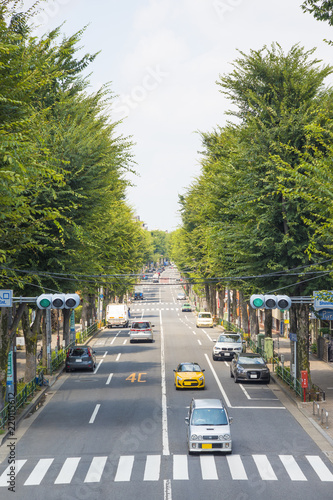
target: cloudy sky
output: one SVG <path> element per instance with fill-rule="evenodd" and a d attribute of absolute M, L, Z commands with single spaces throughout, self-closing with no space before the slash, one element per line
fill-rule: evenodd
<path fill-rule="evenodd" d="M 223 126 L 227 120 L 225 113 L 231 105 L 220 92 L 216 82 L 221 74 L 230 72 L 238 50 L 246 53 L 277 41 L 287 52 L 293 44 L 299 43 L 307 49 L 317 47 L 316 56 L 326 64 L 333 63 L 333 50 L 322 39 L 333 39 L 333 29 L 326 23 L 316 21 L 311 15 L 302 13 L 300 0 L 45 0 L 43 11 L 34 19 L 38 27 L 36 34 L 42 34 L 62 24 L 62 32 L 68 36 L 87 26 L 81 42 L 85 53 L 101 52 L 89 69 L 92 92 L 107 82 L 112 82 L 112 90 L 118 96 L 110 113 L 112 120 L 123 120 L 117 131 L 125 136 L 132 136 L 133 148 L 138 176 L 128 177 L 136 185 L 128 190 L 128 201 L 149 229 L 174 230 L 180 225 L 178 198 L 200 172 L 201 131 L 210 131 L 217 125 Z M 35 1 L 23 1 L 25 7 L 31 6 Z"/>

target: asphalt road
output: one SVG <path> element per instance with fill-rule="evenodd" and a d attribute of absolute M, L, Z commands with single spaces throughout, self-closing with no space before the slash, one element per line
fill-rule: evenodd
<path fill-rule="evenodd" d="M 194 313 L 181 313 L 181 304 L 176 297 L 181 288 L 179 284 L 145 284 L 144 301 L 131 303 L 131 318 L 148 318 L 154 325 L 154 343 L 129 343 L 128 329 L 105 329 L 90 344 L 96 349 L 98 365 L 94 373 L 82 372 L 64 373 L 48 393 L 44 407 L 23 423 L 12 442 L 16 463 L 16 470 L 13 479 L 15 494 L 8 490 L 9 465 L 6 450 L 1 449 L 0 480 L 0 499 L 66 499 L 157 500 L 224 499 L 243 500 L 262 499 L 279 500 L 283 497 L 304 500 L 316 498 L 323 500 L 332 498 L 333 465 L 279 400 L 279 389 L 275 385 L 237 384 L 231 379 L 228 362 L 212 361 L 211 350 L 219 329 L 196 329 Z M 233 454 L 226 456 L 214 453 L 190 457 L 187 452 L 185 417 L 192 397 L 223 398 L 232 419 Z M 205 391 L 175 391 L 173 370 L 181 361 L 196 361 L 205 369 L 206 387 Z M 163 276 L 175 277 L 174 270 L 168 269 Z"/>

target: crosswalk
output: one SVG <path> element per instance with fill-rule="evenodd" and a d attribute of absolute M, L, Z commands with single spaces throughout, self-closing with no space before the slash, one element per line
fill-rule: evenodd
<path fill-rule="evenodd" d="M 258 454 L 241 456 L 236 454 L 224 456 L 208 455 L 191 456 L 176 454 L 171 456 L 153 455 L 144 456 L 137 460 L 135 455 L 123 455 L 116 460 L 111 456 L 95 456 L 87 461 L 87 457 L 67 457 L 64 462 L 54 458 L 42 458 L 37 461 L 26 459 L 15 460 L 15 475 L 17 480 L 25 486 L 38 486 L 42 484 L 52 484 L 59 485 L 70 484 L 75 478 L 76 482 L 93 483 L 100 483 L 105 477 L 108 481 L 121 482 L 128 482 L 132 480 L 147 481 L 157 481 L 165 479 L 181 480 L 186 481 L 191 479 L 212 480 L 230 480 L 241 481 L 256 480 L 269 481 L 288 480 L 298 482 L 314 481 L 333 482 L 332 467 L 328 467 L 319 455 L 308 455 L 295 457 L 291 455 L 274 455 L 269 457 L 264 454 Z M 0 487 L 8 487 L 8 482 L 13 465 L 9 465 L 0 476 Z M 164 476 L 169 473 L 169 477 L 162 477 L 162 470 Z M 201 470 L 198 475 L 198 465 Z M 136 469 L 136 462 L 140 463 Z"/>

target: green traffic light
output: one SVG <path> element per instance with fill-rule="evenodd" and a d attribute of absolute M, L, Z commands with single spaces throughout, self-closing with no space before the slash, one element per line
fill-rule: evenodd
<path fill-rule="evenodd" d="M 253 302 L 254 306 L 259 308 L 259 307 L 263 306 L 264 302 L 262 299 L 258 298 L 254 299 Z"/>
<path fill-rule="evenodd" d="M 51 301 L 45 298 L 40 301 L 40 305 L 44 308 L 46 308 L 50 306 L 51 305 Z"/>

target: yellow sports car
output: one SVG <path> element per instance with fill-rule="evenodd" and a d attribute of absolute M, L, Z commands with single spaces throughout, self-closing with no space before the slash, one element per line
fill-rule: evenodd
<path fill-rule="evenodd" d="M 175 383 L 176 389 L 192 388 L 196 388 L 205 389 L 205 377 L 203 373 L 205 370 L 201 369 L 198 363 L 185 362 L 179 364 L 176 370 L 174 370 L 175 374 Z"/>

